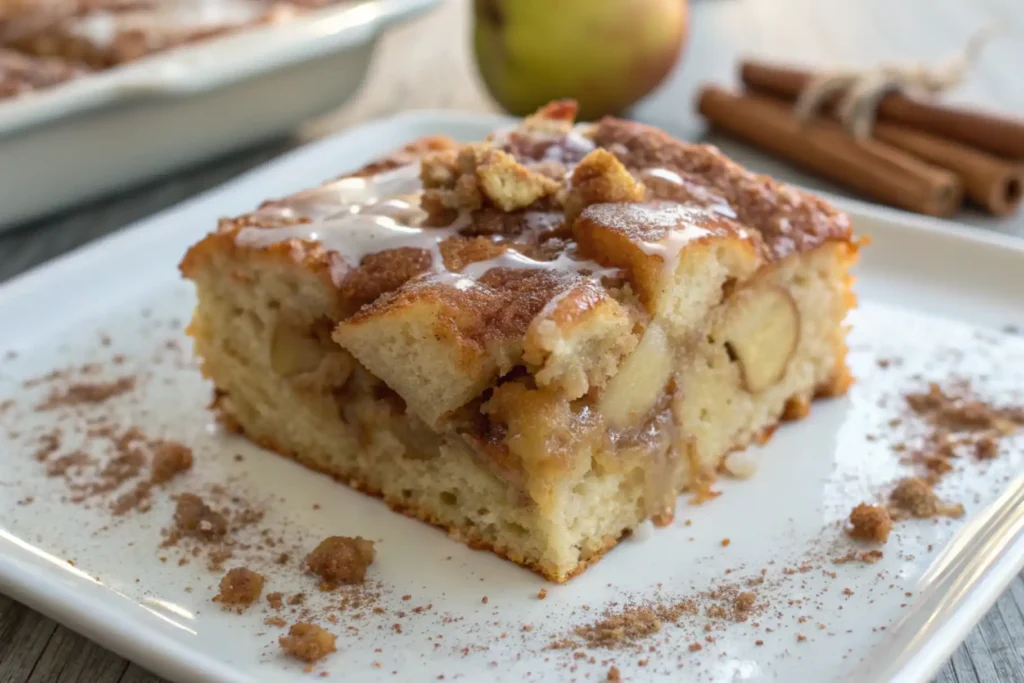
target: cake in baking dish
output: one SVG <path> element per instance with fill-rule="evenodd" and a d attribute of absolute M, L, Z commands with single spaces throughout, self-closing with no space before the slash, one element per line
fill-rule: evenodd
<path fill-rule="evenodd" d="M 57 58 L 74 63 L 82 62 L 96 69 L 105 69 L 171 48 L 251 26 L 287 20 L 309 9 L 336 3 L 342 0 L 0 0 L 0 45 L 32 55 Z"/>
<path fill-rule="evenodd" d="M 88 69 L 83 66 L 72 64 L 55 59 L 34 57 L 0 47 L 0 100 L 51 87 L 88 73 Z"/>
<path fill-rule="evenodd" d="M 612 118 L 577 126 L 572 103 L 559 102 L 478 144 L 459 144 L 439 136 L 419 140 L 356 172 L 228 220 L 187 252 L 180 270 L 197 285 L 198 303 L 190 329 L 205 374 L 215 384 L 215 408 L 225 423 L 266 447 L 382 499 L 393 509 L 447 529 L 451 536 L 562 581 L 581 571 L 644 520 L 668 524 L 681 491 L 707 492 L 727 453 L 767 437 L 780 420 L 807 415 L 813 397 L 841 395 L 848 386 L 844 318 L 854 302 L 849 271 L 858 254 L 848 219 L 821 199 L 743 169 L 711 147 L 683 143 L 651 127 Z"/>

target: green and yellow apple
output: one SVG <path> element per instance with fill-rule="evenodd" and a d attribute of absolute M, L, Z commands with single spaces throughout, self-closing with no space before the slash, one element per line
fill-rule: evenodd
<path fill-rule="evenodd" d="M 580 107 L 579 118 L 586 120 L 620 112 L 654 89 L 673 68 L 685 41 L 688 19 L 687 0 L 475 0 L 474 45 L 479 71 L 492 96 L 511 113 L 525 116 L 550 100 L 565 98 L 577 99 Z"/>

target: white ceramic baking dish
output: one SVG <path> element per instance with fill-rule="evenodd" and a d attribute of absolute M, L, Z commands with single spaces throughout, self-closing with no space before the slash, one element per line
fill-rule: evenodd
<path fill-rule="evenodd" d="M 27 96 L 0 102 L 0 231 L 36 217 L 293 130 L 299 124 L 340 105 L 356 91 L 365 74 L 378 37 L 388 26 L 421 13 L 440 0 L 368 0 L 341 4 L 283 24 L 255 28 L 153 56 L 134 63 Z"/>

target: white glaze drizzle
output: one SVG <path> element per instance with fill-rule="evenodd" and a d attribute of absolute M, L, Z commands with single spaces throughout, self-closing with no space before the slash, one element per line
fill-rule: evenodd
<path fill-rule="evenodd" d="M 704 186 L 689 181 L 676 172 L 666 168 L 655 167 L 647 169 L 641 172 L 641 180 L 647 180 L 654 179 L 684 188 L 688 194 L 696 199 L 710 211 L 731 219 L 737 219 L 737 215 L 729 203 L 722 197 Z"/>
<path fill-rule="evenodd" d="M 295 194 L 262 208 L 254 214 L 259 217 L 293 219 L 302 218 L 318 221 L 351 213 L 369 213 L 368 207 L 384 205 L 403 200 L 406 208 L 414 211 L 404 219 L 409 224 L 421 221 L 426 215 L 416 206 L 420 189 L 419 164 L 409 164 L 370 176 L 342 178 Z M 398 220 L 394 214 L 377 211 L 374 215 L 391 215 Z"/>
<path fill-rule="evenodd" d="M 351 269 L 358 266 L 366 256 L 384 251 L 405 248 L 419 249 L 431 254 L 430 280 L 462 289 L 474 286 L 476 280 L 494 268 L 532 269 L 559 272 L 589 273 L 589 277 L 597 279 L 617 273 L 593 261 L 578 260 L 563 252 L 551 261 L 535 260 L 511 249 L 494 258 L 471 263 L 461 273 L 450 272 L 445 268 L 440 244 L 470 224 L 469 214 L 461 214 L 451 225 L 441 228 L 419 227 L 426 215 L 418 206 L 419 164 L 413 164 L 367 177 L 348 177 L 272 202 L 255 212 L 254 217 L 268 219 L 309 220 L 302 223 L 270 228 L 245 227 L 234 238 L 242 246 L 260 248 L 292 240 L 317 242 L 340 257 L 340 263 L 332 264 L 331 277 L 339 285 Z M 546 218 L 538 218 L 542 225 Z"/>
<path fill-rule="evenodd" d="M 466 266 L 461 272 L 468 277 L 477 279 L 490 270 L 497 268 L 504 268 L 522 270 L 543 270 L 553 272 L 564 272 L 589 273 L 590 277 L 598 279 L 616 274 L 619 269 L 605 268 L 595 261 L 587 260 L 577 260 L 565 253 L 560 253 L 554 260 L 536 260 L 514 250 L 509 250 L 491 259 L 475 262 Z"/>

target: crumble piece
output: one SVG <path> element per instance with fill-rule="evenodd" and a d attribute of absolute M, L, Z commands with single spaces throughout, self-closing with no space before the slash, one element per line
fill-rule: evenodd
<path fill-rule="evenodd" d="M 886 543 L 892 528 L 892 520 L 888 511 L 884 508 L 860 502 L 850 513 L 849 520 L 851 527 L 848 531 L 851 537 L 862 540 L 876 541 L 882 543 Z"/>
<path fill-rule="evenodd" d="M 997 457 L 999 452 L 998 444 L 997 440 L 990 435 L 982 435 L 975 444 L 975 454 L 977 458 L 985 460 Z"/>
<path fill-rule="evenodd" d="M 328 586 L 363 583 L 367 568 L 373 561 L 375 554 L 373 542 L 360 538 L 333 536 L 325 539 L 307 556 L 306 561 L 308 568 L 323 579 Z"/>
<path fill-rule="evenodd" d="M 282 648 L 288 655 L 309 663 L 315 662 L 336 651 L 336 637 L 319 626 L 308 622 L 300 622 L 291 626 L 288 635 L 279 637 L 279 642 Z"/>
<path fill-rule="evenodd" d="M 244 567 L 238 567 L 229 570 L 221 580 L 219 586 L 219 592 L 212 600 L 228 605 L 248 605 L 258 600 L 262 592 L 265 580 L 263 575 Z"/>
<path fill-rule="evenodd" d="M 964 508 L 962 504 L 947 505 L 940 500 L 933 490 L 931 484 L 919 477 L 908 477 L 899 481 L 890 495 L 890 502 L 898 514 L 911 516 L 919 518 L 928 518 L 942 516 L 958 518 L 964 514 Z"/>
<path fill-rule="evenodd" d="M 160 484 L 165 483 L 177 475 L 190 469 L 193 463 L 193 455 L 191 449 L 179 443 L 171 441 L 160 441 L 154 445 L 154 452 L 151 467 L 151 483 Z"/>
<path fill-rule="evenodd" d="M 201 497 L 190 493 L 183 493 L 178 498 L 174 518 L 175 523 L 179 531 L 185 535 L 197 537 L 209 541 L 223 537 L 227 533 L 228 525 L 226 518 L 208 506 Z"/>
<path fill-rule="evenodd" d="M 739 594 L 734 601 L 734 608 L 735 612 L 734 617 L 734 621 L 743 621 L 755 605 L 757 596 L 754 592 L 747 591 Z"/>

